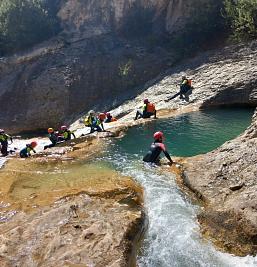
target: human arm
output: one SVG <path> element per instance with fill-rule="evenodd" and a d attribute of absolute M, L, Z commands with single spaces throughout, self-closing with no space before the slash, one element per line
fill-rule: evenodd
<path fill-rule="evenodd" d="M 172 165 L 173 161 L 170 156 L 168 152 L 169 151 L 164 150 L 163 152 L 168 160 L 169 160 Z"/>

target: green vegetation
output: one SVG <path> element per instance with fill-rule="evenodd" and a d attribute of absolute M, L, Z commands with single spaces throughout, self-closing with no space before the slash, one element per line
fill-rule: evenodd
<path fill-rule="evenodd" d="M 60 29 L 59 23 L 56 17 L 58 1 L 48 0 L 1 0 L 0 5 L 0 55 L 3 55 L 21 50 L 47 39 L 57 33 Z"/>
<path fill-rule="evenodd" d="M 257 0 L 226 0 L 224 1 L 225 7 L 225 12 L 226 10 L 225 16 L 227 19 L 232 31 L 232 37 L 237 40 L 248 40 L 253 39 L 257 37 Z"/>

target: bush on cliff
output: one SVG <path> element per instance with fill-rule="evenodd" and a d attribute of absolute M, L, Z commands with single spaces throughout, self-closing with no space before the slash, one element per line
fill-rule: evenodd
<path fill-rule="evenodd" d="M 56 19 L 57 5 L 58 1 L 42 0 L 1 0 L 0 5 L 0 54 L 3 55 L 7 53 L 15 52 L 24 49 L 49 38 L 59 31 L 59 24 L 57 18 Z"/>
<path fill-rule="evenodd" d="M 232 31 L 232 36 L 237 40 L 246 40 L 253 39 L 257 37 L 257 0 L 226 0 L 224 1 L 225 5 L 225 12 L 226 10 L 225 16 L 227 19 Z"/>

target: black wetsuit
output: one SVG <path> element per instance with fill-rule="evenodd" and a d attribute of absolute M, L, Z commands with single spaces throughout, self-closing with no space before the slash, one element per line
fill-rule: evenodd
<path fill-rule="evenodd" d="M 54 147 L 57 143 L 58 141 L 58 137 L 56 133 L 51 133 L 50 135 L 49 133 L 49 138 L 51 142 L 51 144 L 49 145 L 44 146 L 44 150 L 48 148 Z"/>
<path fill-rule="evenodd" d="M 172 160 L 168 152 L 167 152 L 164 144 L 158 141 L 156 141 L 151 145 L 150 149 L 143 159 L 143 161 L 148 162 L 154 163 L 158 163 L 160 159 L 160 156 L 161 152 L 164 152 L 165 155 L 168 160 L 172 163 Z"/>
<path fill-rule="evenodd" d="M 110 115 L 109 117 L 108 115 L 104 122 L 107 123 L 108 123 L 112 122 L 112 116 Z"/>

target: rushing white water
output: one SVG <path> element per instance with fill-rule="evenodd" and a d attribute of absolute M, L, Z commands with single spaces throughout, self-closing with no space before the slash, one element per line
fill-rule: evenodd
<path fill-rule="evenodd" d="M 189 201 L 180 190 L 176 184 L 175 179 L 170 173 L 164 171 L 160 168 L 155 168 L 143 165 L 139 155 L 124 154 L 120 154 L 118 146 L 113 145 L 115 150 L 102 160 L 113 163 L 116 169 L 125 175 L 131 176 L 144 187 L 145 195 L 145 206 L 148 217 L 148 227 L 142 247 L 137 260 L 138 266 L 143 267 L 218 267 L 252 267 L 257 266 L 257 257 L 237 257 L 217 251 L 212 244 L 201 237 L 199 227 L 196 216 L 200 208 Z"/>

